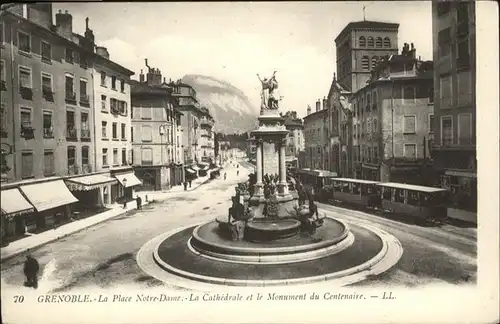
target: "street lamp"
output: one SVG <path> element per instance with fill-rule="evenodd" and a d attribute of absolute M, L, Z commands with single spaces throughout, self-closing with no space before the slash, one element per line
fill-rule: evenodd
<path fill-rule="evenodd" d="M 160 143 L 161 153 L 161 165 L 163 165 L 163 135 L 166 134 L 167 130 L 167 124 L 163 124 L 159 126 Z"/>

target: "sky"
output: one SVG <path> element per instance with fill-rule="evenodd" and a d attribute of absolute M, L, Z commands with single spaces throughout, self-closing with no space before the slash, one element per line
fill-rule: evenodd
<path fill-rule="evenodd" d="M 85 18 L 89 16 L 89 26 L 94 32 L 97 45 L 107 47 L 111 59 L 136 73 L 132 78 L 137 80 L 141 69 L 145 71 L 144 58 L 148 58 L 149 65 L 160 69 L 165 78 L 175 80 L 187 74 L 197 74 L 211 76 L 228 82 L 242 90 L 257 107 L 260 102 L 260 83 L 256 75 L 269 76 L 276 70 L 282 101 L 279 107 L 285 111 L 294 109 L 300 116 L 304 116 L 308 105 L 314 106 L 315 101 L 327 95 L 336 68 L 335 45 L 334 39 L 349 22 L 363 20 L 363 4 L 365 8 L 365 20 L 373 20 L 400 23 L 398 45 L 413 42 L 419 56 L 426 60 L 432 60 L 432 18 L 430 1 L 387 2 L 377 1 L 373 2 L 232 2 L 88 3 L 54 3 L 54 12 L 68 10 L 73 16 L 73 31 L 82 34 L 85 30 Z"/>

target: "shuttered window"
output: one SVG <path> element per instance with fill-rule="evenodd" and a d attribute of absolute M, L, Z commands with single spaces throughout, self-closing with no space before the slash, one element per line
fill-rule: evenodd
<path fill-rule="evenodd" d="M 21 166 L 22 168 L 22 178 L 28 178 L 33 177 L 33 153 L 31 152 L 22 152 Z"/>

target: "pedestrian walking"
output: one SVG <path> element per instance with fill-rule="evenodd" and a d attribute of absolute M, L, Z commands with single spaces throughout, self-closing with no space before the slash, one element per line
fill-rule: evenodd
<path fill-rule="evenodd" d="M 189 181 L 189 186 L 191 189 L 192 182 L 191 178 Z"/>
<path fill-rule="evenodd" d="M 227 173 L 225 171 L 224 175 L 224 179 L 225 181 L 227 177 Z"/>
<path fill-rule="evenodd" d="M 142 209 L 142 200 L 140 196 L 137 196 L 136 201 L 137 205 L 137 209 L 140 210 Z"/>
<path fill-rule="evenodd" d="M 237 170 L 237 176 L 239 176 L 239 170 Z"/>
<path fill-rule="evenodd" d="M 123 198 L 124 200 L 123 205 L 123 209 L 126 209 L 127 207 L 127 201 L 125 197 Z"/>
<path fill-rule="evenodd" d="M 26 277 L 26 279 L 25 286 L 30 287 L 37 289 L 38 285 L 38 280 L 39 264 L 37 260 L 30 255 L 28 255 L 24 264 L 24 273 Z"/>

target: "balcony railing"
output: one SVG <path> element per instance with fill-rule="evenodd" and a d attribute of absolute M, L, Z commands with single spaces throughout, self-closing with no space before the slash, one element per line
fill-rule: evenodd
<path fill-rule="evenodd" d="M 88 129 L 81 129 L 81 138 L 82 140 L 87 139 L 85 140 L 90 140 L 90 130 Z"/>
<path fill-rule="evenodd" d="M 79 168 L 77 164 L 72 164 L 68 163 L 68 167 L 67 172 L 68 175 L 75 175 L 80 174 L 80 172 Z"/>
<path fill-rule="evenodd" d="M 67 129 L 66 136 L 67 140 L 77 140 L 77 132 L 76 128 L 70 128 L 72 127 L 68 128 Z"/>
<path fill-rule="evenodd" d="M 20 89 L 20 93 L 22 98 L 26 100 L 32 100 L 33 94 L 32 88 L 26 87 L 21 86 Z"/>
<path fill-rule="evenodd" d="M 66 91 L 65 98 L 66 102 L 76 104 L 76 94 L 73 92 Z"/>
<path fill-rule="evenodd" d="M 53 131 L 52 127 L 48 128 L 43 128 L 43 136 L 46 138 L 52 138 L 53 136 Z"/>
<path fill-rule="evenodd" d="M 80 97 L 80 104 L 83 105 L 88 106 L 89 104 L 89 95 L 83 94 L 81 94 Z"/>
<path fill-rule="evenodd" d="M 50 87 L 43 87 L 42 90 L 42 95 L 45 100 L 48 101 L 54 102 L 54 93 Z"/>

